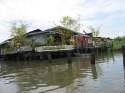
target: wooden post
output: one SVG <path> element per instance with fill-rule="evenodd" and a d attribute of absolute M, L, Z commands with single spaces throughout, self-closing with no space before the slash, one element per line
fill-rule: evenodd
<path fill-rule="evenodd" d="M 71 61 L 71 52 L 69 51 L 67 51 L 67 56 L 69 64 Z"/>
<path fill-rule="evenodd" d="M 50 52 L 48 52 L 47 55 L 49 61 L 51 62 L 52 60 L 52 56 Z"/>
<path fill-rule="evenodd" d="M 123 65 L 124 77 L 125 80 L 125 65 Z"/>
<path fill-rule="evenodd" d="M 124 76 L 124 80 L 125 78 L 125 46 L 122 46 L 123 59 L 123 64 Z"/>
<path fill-rule="evenodd" d="M 95 52 L 94 48 L 92 48 L 91 55 L 91 64 L 95 64 L 95 53 L 93 52 Z"/>
<path fill-rule="evenodd" d="M 40 58 L 38 59 L 42 60 L 43 59 L 43 55 L 41 53 L 39 56 Z"/>
<path fill-rule="evenodd" d="M 0 58 L 2 57 L 1 54 L 2 55 L 1 51 L 1 47 L 0 50 Z"/>
<path fill-rule="evenodd" d="M 93 79 L 97 79 L 98 77 L 97 70 L 96 69 L 96 65 L 91 65 L 92 73 Z"/>
<path fill-rule="evenodd" d="M 122 50 L 123 56 L 123 64 L 125 67 L 125 46 L 122 46 Z"/>

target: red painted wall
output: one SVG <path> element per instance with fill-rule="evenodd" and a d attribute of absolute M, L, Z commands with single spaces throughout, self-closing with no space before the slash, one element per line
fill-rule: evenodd
<path fill-rule="evenodd" d="M 76 36 L 75 39 L 76 42 L 78 47 L 87 47 L 89 45 L 88 41 L 90 38 L 91 37 L 81 36 Z"/>

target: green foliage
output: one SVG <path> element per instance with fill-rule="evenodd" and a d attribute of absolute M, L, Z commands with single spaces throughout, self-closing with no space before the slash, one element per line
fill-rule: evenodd
<path fill-rule="evenodd" d="M 61 23 L 63 27 L 70 29 L 74 31 L 79 31 L 80 29 L 80 25 L 78 20 L 71 18 L 73 17 L 68 16 L 64 16 L 61 20 Z M 67 31 L 61 31 L 62 33 L 62 43 L 63 45 L 72 43 L 70 41 L 70 40 L 73 34 L 73 32 L 71 31 L 65 30 Z"/>
<path fill-rule="evenodd" d="M 15 50 L 14 47 L 6 47 L 4 51 L 6 54 L 13 52 Z"/>
<path fill-rule="evenodd" d="M 114 39 L 113 42 L 113 49 L 121 49 L 122 46 L 125 45 L 125 37 L 118 37 Z"/>
<path fill-rule="evenodd" d="M 47 41 L 48 44 L 50 45 L 54 45 L 55 44 L 55 40 L 54 36 L 50 35 Z"/>
<path fill-rule="evenodd" d="M 61 20 L 60 22 L 62 25 L 63 26 L 67 28 L 75 31 L 79 31 L 80 29 L 80 25 L 78 21 L 78 20 L 71 18 L 73 17 L 68 16 L 64 16 Z"/>
<path fill-rule="evenodd" d="M 70 41 L 71 45 L 73 45 L 74 48 L 78 47 L 77 46 L 77 42 L 72 38 Z"/>
<path fill-rule="evenodd" d="M 18 26 L 15 24 L 13 24 L 11 30 L 11 37 L 12 35 L 11 45 L 12 45 L 18 48 L 18 47 L 28 44 L 28 40 L 29 41 L 26 37 L 27 26 L 24 24 L 22 24 Z"/>
<path fill-rule="evenodd" d="M 63 30 L 62 33 L 62 43 L 65 45 L 70 44 L 70 40 L 73 34 L 73 32 L 67 30 Z"/>

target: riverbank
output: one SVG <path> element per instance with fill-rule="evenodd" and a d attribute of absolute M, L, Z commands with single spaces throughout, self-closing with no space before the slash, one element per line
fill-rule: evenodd
<path fill-rule="evenodd" d="M 44 48 L 44 50 L 39 48 L 39 51 L 29 51 L 19 52 L 3 55 L 2 54 L 1 59 L 6 60 L 49 60 L 61 58 L 68 57 L 68 58 L 76 56 L 79 56 L 83 54 L 87 54 L 96 53 L 94 54 L 98 53 L 105 52 L 110 49 L 107 47 L 101 48 L 103 47 L 94 47 L 82 48 L 76 49 L 69 47 L 71 48 L 63 49 L 57 49 L 45 50 Z"/>

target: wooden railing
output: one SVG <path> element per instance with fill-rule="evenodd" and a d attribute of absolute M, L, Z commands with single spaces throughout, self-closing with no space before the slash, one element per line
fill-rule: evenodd
<path fill-rule="evenodd" d="M 36 47 L 35 50 L 37 52 L 52 51 L 56 51 L 63 50 L 70 50 L 74 49 L 73 46 L 74 45 L 59 45 L 57 46 L 44 46 Z"/>
<path fill-rule="evenodd" d="M 37 52 L 52 51 L 56 51 L 63 50 L 70 50 L 74 49 L 73 46 L 74 45 L 58 45 L 56 46 L 44 46 L 36 47 L 35 50 Z M 11 49 L 11 50 L 6 48 L 1 50 L 1 54 L 3 55 L 12 54 L 23 52 L 32 51 L 32 48 L 28 46 L 22 46 L 24 47 L 16 48 Z"/>
<path fill-rule="evenodd" d="M 1 49 L 1 55 L 12 54 L 21 52 L 32 51 L 32 48 L 28 46 L 22 46 L 24 47 L 16 48 L 7 48 Z"/>

